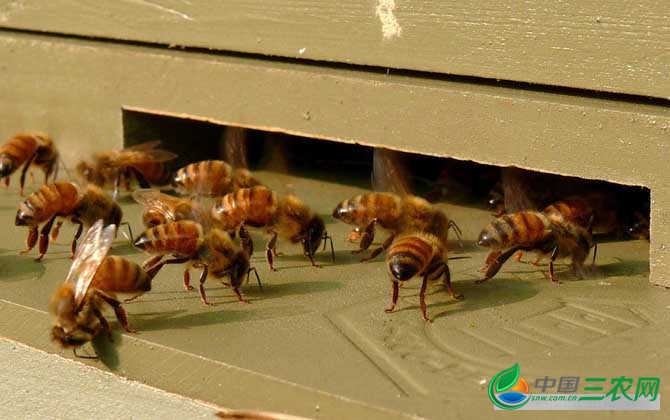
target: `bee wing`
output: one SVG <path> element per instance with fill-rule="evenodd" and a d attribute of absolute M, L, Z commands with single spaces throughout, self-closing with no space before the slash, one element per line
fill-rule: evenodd
<path fill-rule="evenodd" d="M 154 189 L 141 189 L 133 191 L 132 196 L 139 204 L 143 205 L 145 209 L 151 208 L 157 210 L 167 218 L 165 219 L 174 220 L 175 216 L 172 207 L 166 203 L 176 200 L 175 198 L 169 195 L 160 192 Z"/>
<path fill-rule="evenodd" d="M 151 150 L 146 152 L 145 155 L 146 155 L 145 159 L 158 162 L 164 162 L 172 160 L 177 158 L 178 156 L 177 154 L 161 149 Z"/>
<path fill-rule="evenodd" d="M 122 150 L 129 151 L 146 151 L 154 149 L 160 145 L 162 141 L 158 140 L 154 140 L 156 141 L 151 141 L 127 147 Z"/>
<path fill-rule="evenodd" d="M 111 247 L 116 231 L 116 225 L 110 225 L 104 228 L 102 220 L 98 220 L 88 231 L 76 251 L 73 263 L 66 279 L 66 282 L 75 282 L 75 303 L 80 306 L 97 271 Z"/>
<path fill-rule="evenodd" d="M 402 153 L 395 151 L 382 148 L 375 148 L 373 154 L 373 169 L 371 177 L 372 188 L 377 191 L 394 193 L 400 195 L 407 195 L 412 193 L 411 191 L 408 171 Z"/>

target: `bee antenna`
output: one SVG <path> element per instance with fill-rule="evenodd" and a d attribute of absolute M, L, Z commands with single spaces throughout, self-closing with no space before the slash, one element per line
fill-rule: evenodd
<path fill-rule="evenodd" d="M 334 249 L 332 237 L 326 232 L 324 232 L 323 240 L 324 242 L 323 250 L 325 251 L 327 246 L 326 240 L 330 242 L 332 260 L 334 263 L 335 259 Z"/>
<path fill-rule="evenodd" d="M 119 226 L 126 225 L 129 233 L 130 237 L 127 236 L 125 232 L 122 232 L 123 236 L 130 241 L 131 245 L 134 245 L 135 242 L 130 224 L 127 222 L 123 222 L 119 224 Z"/>
<path fill-rule="evenodd" d="M 260 278 L 257 271 L 255 267 L 250 267 L 247 273 L 247 283 L 248 283 L 250 275 L 251 272 L 253 271 L 255 275 L 260 289 L 263 290 L 262 284 L 260 280 Z"/>
<path fill-rule="evenodd" d="M 59 156 L 58 159 L 59 164 L 56 165 L 56 168 L 54 176 L 54 181 L 57 180 L 59 167 L 62 166 L 66 174 L 67 178 L 67 179 L 71 180 L 73 179 L 71 173 L 68 168 L 63 159 Z"/>
<path fill-rule="evenodd" d="M 457 239 L 462 250 L 464 247 L 464 245 L 461 239 L 462 233 L 462 232 L 459 226 L 452 220 L 450 220 L 449 223 L 449 227 L 451 227 L 454 231 L 457 237 Z"/>

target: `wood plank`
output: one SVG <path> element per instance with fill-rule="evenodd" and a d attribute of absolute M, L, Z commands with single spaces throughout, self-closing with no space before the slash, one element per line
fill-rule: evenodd
<path fill-rule="evenodd" d="M 650 187 L 653 195 L 651 256 L 652 280 L 670 286 L 670 248 L 663 243 L 670 234 L 670 190 L 666 186 L 670 173 L 667 163 L 670 127 L 670 108 L 504 88 L 334 69 L 321 69 L 303 65 L 91 42 L 54 40 L 47 37 L 17 34 L 0 36 L 0 91 L 4 99 L 0 100 L 0 137 L 25 129 L 47 130 L 66 145 L 63 155 L 70 166 L 82 153 L 122 144 L 121 108 L 215 121 L 222 124 L 298 134 L 309 137 L 475 161 L 502 166 L 512 165 L 534 170 Z M 41 57 L 40 65 L 35 67 L 35 57 Z"/>
<path fill-rule="evenodd" d="M 261 2 L 246 0 L 217 1 L 133 0 L 100 2 L 93 0 L 26 0 L 20 1 L 0 0 L 0 26 L 5 27 L 223 50 L 306 59 L 443 73 L 668 98 L 670 90 L 670 12 L 665 1 L 608 2 L 605 6 L 601 0 L 570 0 L 559 2 L 549 0 L 460 2 L 455 0 L 395 0 L 320 2 L 301 0 L 269 0 Z"/>

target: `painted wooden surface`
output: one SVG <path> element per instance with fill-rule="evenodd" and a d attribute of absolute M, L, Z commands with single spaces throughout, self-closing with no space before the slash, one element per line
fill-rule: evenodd
<path fill-rule="evenodd" d="M 670 250 L 664 243 L 670 235 L 670 189 L 666 182 L 670 175 L 667 159 L 670 142 L 670 108 L 665 107 L 450 82 L 331 69 L 323 69 L 294 64 L 92 42 L 55 40 L 38 35 L 0 35 L 0 92 L 12 101 L 0 101 L 0 137 L 25 129 L 48 131 L 61 141 L 77 147 L 66 148 L 63 154 L 70 166 L 77 157 L 103 147 L 118 146 L 122 141 L 121 108 L 125 108 L 214 121 L 229 125 L 300 134 L 311 137 L 477 161 L 497 165 L 511 165 L 541 171 L 650 187 L 652 191 L 652 237 L 651 250 L 652 278 L 657 283 L 670 285 Z M 35 66 L 35 57 L 40 57 L 40 66 Z"/>
<path fill-rule="evenodd" d="M 256 1 L 244 0 L 216 1 L 138 0 L 109 1 L 85 0 L 0 0 L 0 26 L 4 27 L 223 50 L 306 59 L 463 75 L 658 97 L 667 99 L 670 95 L 670 9 L 664 0 L 652 0 L 605 2 L 601 0 L 517 0 L 464 2 L 453 0 L 400 0 L 336 1 L 278 0 Z"/>

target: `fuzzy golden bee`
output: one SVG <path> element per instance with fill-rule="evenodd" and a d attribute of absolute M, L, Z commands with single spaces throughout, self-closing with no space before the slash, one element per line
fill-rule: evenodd
<path fill-rule="evenodd" d="M 54 143 L 52 139 L 45 133 L 33 132 L 35 133 L 24 133 L 18 134 L 6 141 L 0 148 L 0 178 L 4 178 L 4 185 L 9 187 L 10 175 L 23 166 L 19 182 L 20 194 L 23 195 L 26 174 L 29 169 L 35 167 L 41 169 L 44 173 L 44 185 L 48 182 L 49 177 L 56 172 L 59 155 Z"/>
<path fill-rule="evenodd" d="M 117 294 L 131 293 L 136 296 L 151 290 L 151 281 L 161 267 L 150 267 L 154 261 L 149 261 L 142 267 L 121 257 L 107 255 L 115 235 L 116 226 L 112 224 L 105 227 L 103 221 L 99 219 L 87 232 L 75 255 L 70 271 L 63 284 L 58 287 L 51 300 L 49 308 L 54 320 L 54 324 L 51 330 L 51 339 L 59 347 L 73 350 L 76 357 L 76 349 L 90 341 L 101 332 L 107 332 L 111 342 L 110 326 L 101 312 L 104 303 L 109 304 L 114 310 L 116 317 L 126 331 L 132 333 L 137 332 L 130 328 L 126 312 L 117 298 Z"/>
<path fill-rule="evenodd" d="M 130 191 L 130 183 L 134 178 L 142 188 L 148 188 L 152 185 L 159 186 L 168 185 L 171 181 L 172 173 L 166 165 L 167 162 L 177 158 L 176 154 L 157 148 L 161 141 L 152 141 L 133 146 L 120 150 L 110 150 L 95 154 L 92 160 L 81 161 L 77 166 L 77 171 L 80 177 L 87 182 L 103 188 L 113 185 L 113 199 L 117 199 L 120 185 L 124 184 L 126 190 Z"/>
<path fill-rule="evenodd" d="M 548 215 L 541 212 L 525 211 L 506 215 L 496 219 L 482 230 L 478 239 L 478 245 L 492 249 L 487 257 L 484 269 L 486 278 L 477 282 L 486 281 L 495 275 L 510 256 L 519 251 L 535 252 L 539 255 L 539 259 L 549 257 L 549 274 L 552 281 L 559 282 L 554 273 L 554 261 L 558 258 L 571 258 L 574 272 L 577 277 L 582 278 L 584 274 L 583 265 L 591 249 L 594 245 L 592 236 L 588 229 L 559 215 L 561 212 Z"/>
<path fill-rule="evenodd" d="M 192 290 L 190 283 L 190 267 L 203 269 L 199 281 L 199 290 L 201 301 L 206 305 L 213 305 L 207 299 L 204 287 L 204 283 L 210 273 L 219 279 L 229 275 L 231 286 L 241 302 L 247 302 L 239 290 L 246 277 L 247 282 L 250 272 L 256 269 L 250 268 L 249 257 L 233 240 L 227 232 L 215 228 L 205 232 L 202 225 L 189 219 L 162 224 L 146 230 L 135 240 L 135 246 L 151 254 L 158 256 L 160 260 L 155 266 L 160 267 L 167 264 L 176 264 L 189 263 L 185 269 L 183 280 L 185 289 Z M 165 255 L 173 255 L 170 259 L 160 259 Z M 256 274 L 258 284 L 262 287 L 257 272 Z"/>
<path fill-rule="evenodd" d="M 249 170 L 242 168 L 234 168 L 226 162 L 221 160 L 206 160 L 190 164 L 178 170 L 174 179 L 177 191 L 182 194 L 189 195 L 219 196 L 245 188 L 261 185 L 252 175 Z"/>
<path fill-rule="evenodd" d="M 324 220 L 294 195 L 289 195 L 280 198 L 274 191 L 262 186 L 256 186 L 251 188 L 243 188 L 234 193 L 230 193 L 216 200 L 211 210 L 212 223 L 217 227 L 229 232 L 234 232 L 241 227 L 247 226 L 255 228 L 264 228 L 271 236 L 266 245 L 266 258 L 271 270 L 275 270 L 273 263 L 273 257 L 277 255 L 276 244 L 278 236 L 288 239 L 293 244 L 302 243 L 304 254 L 313 266 L 317 266 L 314 260 L 314 256 L 323 240 L 331 240 L 331 254 L 334 260 L 334 251 L 331 238 L 326 233 Z M 249 255 L 253 253 L 253 245 L 250 238 L 242 229 L 240 235 L 243 245 Z"/>
<path fill-rule="evenodd" d="M 90 227 L 97 219 L 102 219 L 105 225 L 119 225 L 122 215 L 122 211 L 118 204 L 103 192 L 100 188 L 90 185 L 83 191 L 74 183 L 62 181 L 58 181 L 43 186 L 37 191 L 29 195 L 19 206 L 15 220 L 15 226 L 28 226 L 29 232 L 26 241 L 26 249 L 20 253 L 26 253 L 33 249 L 38 240 L 38 231 L 39 225 L 44 224 L 39 234 L 39 255 L 37 259 L 40 260 L 48 250 L 49 240 L 49 235 L 56 219 L 68 218 L 73 223 L 79 225 L 70 248 L 74 256 L 77 241 L 85 227 Z M 51 239 L 54 239 L 63 220 L 60 220 Z"/>
<path fill-rule="evenodd" d="M 394 239 L 388 250 L 386 259 L 387 267 L 392 284 L 392 305 L 384 311 L 388 313 L 393 312 L 397 304 L 400 283 L 404 283 L 416 276 L 422 276 L 423 280 L 419 296 L 422 313 L 425 321 L 430 321 L 426 311 L 425 294 L 429 280 L 433 281 L 444 277 L 444 283 L 451 296 L 456 299 L 462 299 L 463 296 L 455 292 L 452 286 L 446 246 L 438 237 L 432 234 L 423 232 L 399 235 Z"/>
<path fill-rule="evenodd" d="M 132 196 L 137 202 L 143 206 L 142 220 L 145 227 L 149 228 L 170 222 L 184 220 L 193 220 L 201 222 L 206 220 L 209 215 L 207 211 L 203 209 L 203 203 L 187 198 L 181 198 L 172 196 L 153 189 L 141 189 L 133 192 Z"/>
<path fill-rule="evenodd" d="M 449 229 L 454 229 L 459 241 L 461 232 L 458 226 L 441 211 L 437 209 L 424 199 L 419 197 L 410 195 L 402 197 L 392 193 L 368 193 L 340 202 L 333 212 L 333 217 L 345 223 L 356 226 L 354 232 L 363 232 L 360 241 L 360 248 L 352 252 L 357 253 L 365 252 L 373 242 L 377 225 L 390 232 L 390 234 L 381 246 L 377 248 L 367 257 L 361 260 L 365 261 L 373 259 L 384 250 L 389 247 L 396 235 L 403 232 L 428 232 L 437 236 L 439 240 L 446 244 Z"/>

